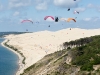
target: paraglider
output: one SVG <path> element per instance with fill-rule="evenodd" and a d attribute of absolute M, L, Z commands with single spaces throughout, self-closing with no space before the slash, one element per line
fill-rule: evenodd
<path fill-rule="evenodd" d="M 59 17 L 55 17 L 55 22 L 58 22 L 59 19 L 57 18 Z"/>
<path fill-rule="evenodd" d="M 50 17 L 53 21 L 54 19 L 54 17 L 50 16 L 46 16 L 44 19 L 45 20 Z"/>
<path fill-rule="evenodd" d="M 71 10 L 70 9 L 69 7 L 67 11 Z"/>
<path fill-rule="evenodd" d="M 20 23 L 29 22 L 31 22 L 33 25 L 33 21 L 29 20 L 24 20 Z"/>
<path fill-rule="evenodd" d="M 25 30 L 28 31 L 28 29 Z"/>
<path fill-rule="evenodd" d="M 67 22 L 70 22 L 72 19 L 75 23 L 77 21 L 73 18 L 69 18 L 68 17 Z"/>
<path fill-rule="evenodd" d="M 36 23 L 39 23 L 39 21 L 36 21 Z"/>
<path fill-rule="evenodd" d="M 74 11 L 74 14 L 78 13 L 79 15 L 79 12 L 78 11 Z"/>
<path fill-rule="evenodd" d="M 59 19 L 62 21 L 66 21 L 68 19 L 64 18 Z"/>
<path fill-rule="evenodd" d="M 50 26 L 51 25 L 47 26 L 50 27 Z"/>
<path fill-rule="evenodd" d="M 74 18 L 77 19 L 77 17 Z"/>
<path fill-rule="evenodd" d="M 75 19 L 74 19 L 74 18 L 67 18 L 69 19 L 65 18 L 64 18 L 59 19 L 63 21 L 70 22 L 72 19 L 75 23 L 77 21 L 75 20 L 76 18 L 78 17 L 75 17 Z"/>

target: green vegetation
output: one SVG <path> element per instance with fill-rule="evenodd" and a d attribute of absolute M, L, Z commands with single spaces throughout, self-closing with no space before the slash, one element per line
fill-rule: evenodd
<path fill-rule="evenodd" d="M 69 49 L 73 47 L 74 46 L 75 47 L 79 47 L 86 44 L 91 43 L 89 42 L 93 41 L 93 38 L 91 37 L 85 37 L 87 38 L 82 38 L 77 40 L 68 42 L 64 42 L 63 45 L 65 49 Z"/>
<path fill-rule="evenodd" d="M 20 53 L 22 52 L 18 51 L 18 49 L 13 46 L 6 44 L 10 41 L 9 40 L 3 44 L 6 46 L 8 46 L 6 47 L 13 49 L 11 50 L 17 51 L 23 58 L 23 59 L 22 63 L 25 64 L 25 59 L 26 59 L 23 54 L 24 53 Z"/>
<path fill-rule="evenodd" d="M 100 45 L 99 47 L 100 43 L 100 36 L 94 36 L 96 37 L 92 37 L 93 42 L 92 40 L 92 42 L 85 45 L 86 46 L 77 47 L 73 49 L 73 52 L 77 52 L 75 54 L 75 59 L 73 59 L 72 64 L 74 65 L 81 66 L 80 70 L 81 68 L 81 71 L 92 71 L 93 69 L 93 65 L 97 65 L 100 64 L 100 54 L 99 56 L 100 52 Z"/>

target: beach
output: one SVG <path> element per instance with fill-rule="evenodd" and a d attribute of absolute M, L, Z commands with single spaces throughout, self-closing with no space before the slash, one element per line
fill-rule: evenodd
<path fill-rule="evenodd" d="M 19 71 L 21 70 L 22 66 L 24 66 L 22 63 L 23 57 L 17 52 L 13 50 L 12 49 L 5 46 L 4 43 L 7 42 L 7 39 L 1 43 L 2 46 L 6 48 L 8 48 L 8 50 L 10 50 L 14 53 L 18 55 L 19 61 L 18 62 L 19 68 L 17 72 L 16 71 L 16 75 L 20 75 L 20 72 Z"/>
<path fill-rule="evenodd" d="M 6 44 L 8 44 L 15 47 L 16 48 L 22 53 L 23 53 L 24 57 L 26 58 L 25 60 L 25 64 L 22 64 L 23 57 L 20 54 L 13 50 L 9 48 L 9 50 L 10 50 L 17 54 L 19 58 L 19 62 L 18 63 L 20 67 L 19 68 L 18 73 L 17 71 L 16 75 L 21 75 L 19 74 L 23 73 L 24 69 L 25 69 L 32 65 L 41 59 L 46 55 L 52 53 L 56 51 L 62 50 L 63 48 L 63 43 L 66 42 L 73 40 L 79 39 L 81 38 L 93 36 L 98 35 L 100 35 L 100 29 L 88 29 L 72 28 L 70 31 L 70 28 L 66 28 L 68 29 L 63 29 L 58 31 L 52 32 L 54 31 L 46 31 L 48 30 L 36 32 L 31 33 L 27 33 L 16 35 L 8 35 L 4 38 L 6 38 L 6 40 L 2 42 L 2 45 L 7 48 L 9 47 L 4 46 L 3 43 L 7 42 L 8 39 L 10 41 Z"/>

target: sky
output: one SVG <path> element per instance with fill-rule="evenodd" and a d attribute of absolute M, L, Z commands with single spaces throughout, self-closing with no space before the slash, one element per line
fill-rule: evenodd
<path fill-rule="evenodd" d="M 68 28 L 75 28 L 92 29 L 96 29 L 100 28 L 100 0 L 75 0 L 77 1 L 71 0 L 0 0 L 0 32 L 7 31 L 17 31 L 22 32 L 26 31 L 26 29 L 31 32 L 47 30 L 51 31 L 55 31 Z M 67 22 L 59 20 L 59 22 L 54 22 L 50 17 L 46 20 L 43 19 L 47 16 L 51 16 L 55 18 L 56 15 L 60 20 L 60 18 L 64 18 L 68 19 L 69 18 L 73 18 L 77 17 L 76 20 L 76 22 L 70 21 L 71 22 Z M 33 21 L 33 25 L 31 22 L 28 22 L 20 23 L 24 20 L 29 20 Z M 74 15 L 74 11 L 78 11 L 79 13 L 80 14 L 75 13 Z M 69 7 L 70 9 L 70 11 L 66 11 L 68 10 Z M 50 27 L 47 26 L 50 25 Z M 38 22 L 40 23 L 37 23 Z"/>

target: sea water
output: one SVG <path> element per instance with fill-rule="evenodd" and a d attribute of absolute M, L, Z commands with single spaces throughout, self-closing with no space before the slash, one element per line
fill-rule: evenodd
<path fill-rule="evenodd" d="M 3 38 L 0 38 L 0 75 L 15 75 L 15 74 L 18 69 L 18 62 L 17 64 L 18 60 L 18 56 L 14 53 L 6 48 L 2 46 L 1 47 L 1 42 L 5 41 L 4 40 Z"/>

